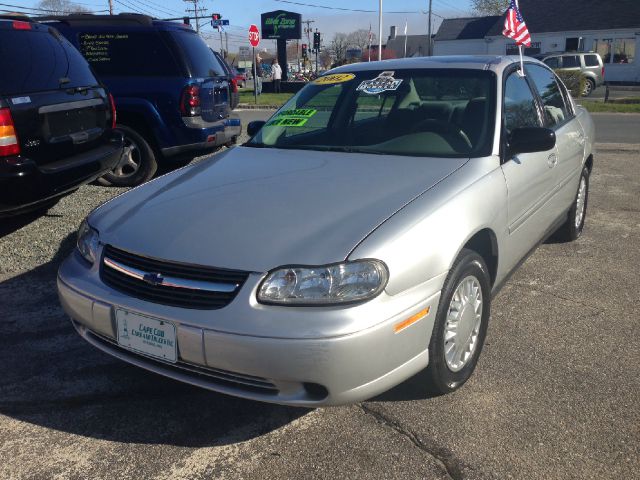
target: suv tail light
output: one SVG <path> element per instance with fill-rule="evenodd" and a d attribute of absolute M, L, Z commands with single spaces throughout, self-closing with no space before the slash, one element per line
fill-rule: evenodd
<path fill-rule="evenodd" d="M 183 116 L 187 116 L 191 117 L 200 115 L 201 110 L 200 105 L 200 87 L 196 85 L 189 85 L 184 88 L 181 97 L 180 110 Z"/>
<path fill-rule="evenodd" d="M 232 78 L 231 81 L 231 87 L 232 93 L 238 93 L 238 89 L 237 80 L 234 78 Z"/>
<path fill-rule="evenodd" d="M 116 121 L 117 119 L 115 102 L 113 97 L 111 93 L 108 93 L 109 102 L 110 106 L 111 118 L 111 128 L 114 129 L 116 128 Z"/>
<path fill-rule="evenodd" d="M 20 154 L 20 148 L 9 108 L 0 108 L 0 157 Z"/>

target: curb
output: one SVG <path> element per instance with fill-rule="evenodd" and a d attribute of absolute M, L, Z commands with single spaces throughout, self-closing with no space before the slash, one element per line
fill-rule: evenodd
<path fill-rule="evenodd" d="M 620 143 L 595 143 L 594 147 L 598 151 L 621 151 L 636 152 L 640 152 L 640 144 Z"/>
<path fill-rule="evenodd" d="M 280 105 L 259 105 L 247 103 L 239 103 L 236 108 L 237 109 L 242 109 L 263 110 L 276 110 L 282 106 Z"/>

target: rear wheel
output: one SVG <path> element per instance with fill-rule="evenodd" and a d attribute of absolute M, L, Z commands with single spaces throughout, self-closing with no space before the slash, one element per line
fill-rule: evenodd
<path fill-rule="evenodd" d="M 582 171 L 578 188 L 574 202 L 569 211 L 566 222 L 557 230 L 555 235 L 558 240 L 567 242 L 576 240 L 581 236 L 584 226 L 587 210 L 589 182 L 589 171 L 585 166 Z"/>
<path fill-rule="evenodd" d="M 466 382 L 474 370 L 480 355 L 486 334 L 490 312 L 491 294 L 490 279 L 486 265 L 482 257 L 472 250 L 463 249 L 447 277 L 442 293 L 429 346 L 429 364 L 426 370 L 429 391 L 435 394 L 445 394 L 456 390 Z"/>
<path fill-rule="evenodd" d="M 595 82 L 591 79 L 586 77 L 585 81 L 582 94 L 584 98 L 590 96 L 593 91 L 596 87 L 595 86 Z"/>
<path fill-rule="evenodd" d="M 145 138 L 132 128 L 124 125 L 117 125 L 117 129 L 124 135 L 124 149 L 120 160 L 114 169 L 99 179 L 99 183 L 104 185 L 125 186 L 137 186 L 151 179 L 157 170 L 157 162 L 153 150 Z"/>

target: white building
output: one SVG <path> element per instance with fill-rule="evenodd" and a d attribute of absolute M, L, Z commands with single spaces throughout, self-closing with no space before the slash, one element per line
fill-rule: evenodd
<path fill-rule="evenodd" d="M 525 51 L 529 54 L 563 51 L 594 51 L 600 54 L 605 62 L 605 81 L 612 82 L 640 83 L 640 59 L 636 59 L 636 52 L 640 52 L 640 0 L 519 0 L 520 8 L 532 37 L 532 47 Z M 504 17 L 493 16 L 444 20 L 435 38 L 434 55 L 485 54 L 516 54 L 517 50 L 513 41 L 502 36 Z"/>

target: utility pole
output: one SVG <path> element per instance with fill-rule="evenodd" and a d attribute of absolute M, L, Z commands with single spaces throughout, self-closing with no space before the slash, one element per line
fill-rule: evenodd
<path fill-rule="evenodd" d="M 428 28 L 428 56 L 432 56 L 432 0 L 429 0 L 428 23 L 429 21 Z"/>
<path fill-rule="evenodd" d="M 194 13 L 195 20 L 196 32 L 198 33 L 200 32 L 199 17 L 206 13 L 207 9 L 203 7 L 199 7 L 198 4 L 199 0 L 183 0 L 184 2 L 194 4 L 192 9 L 187 8 L 185 11 L 189 14 L 190 13 Z"/>
<path fill-rule="evenodd" d="M 228 35 L 226 31 L 225 32 L 225 49 L 228 56 L 229 49 L 228 42 Z"/>
<path fill-rule="evenodd" d="M 109 0 L 109 15 L 113 15 L 113 0 Z"/>
<path fill-rule="evenodd" d="M 310 24 L 316 22 L 313 20 L 307 20 L 300 22 L 307 25 L 304 30 L 304 31 L 307 35 L 307 43 L 308 49 L 311 44 L 310 35 L 311 31 Z M 306 59 L 303 58 L 303 62 L 304 66 L 303 70 L 306 71 Z"/>

